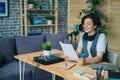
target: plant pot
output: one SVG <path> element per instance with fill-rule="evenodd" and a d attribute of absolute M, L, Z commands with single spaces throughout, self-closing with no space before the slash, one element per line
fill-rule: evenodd
<path fill-rule="evenodd" d="M 44 55 L 48 56 L 51 55 L 51 50 L 43 50 Z"/>
<path fill-rule="evenodd" d="M 28 8 L 30 9 L 34 9 L 34 4 L 28 4 Z"/>
<path fill-rule="evenodd" d="M 52 20 L 47 20 L 47 24 L 49 25 L 52 25 Z"/>

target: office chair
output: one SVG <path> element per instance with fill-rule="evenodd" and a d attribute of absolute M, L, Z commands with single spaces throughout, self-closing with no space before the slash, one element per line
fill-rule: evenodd
<path fill-rule="evenodd" d="M 116 64 L 117 60 L 117 54 L 110 51 L 108 51 L 108 58 L 110 63 L 115 64 Z"/>

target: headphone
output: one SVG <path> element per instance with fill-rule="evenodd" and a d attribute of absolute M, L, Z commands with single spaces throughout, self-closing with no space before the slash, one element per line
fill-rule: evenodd
<path fill-rule="evenodd" d="M 83 36 L 84 39 L 90 41 L 94 40 L 97 33 L 97 30 L 96 33 L 93 35 L 88 35 L 88 33 L 85 33 Z"/>

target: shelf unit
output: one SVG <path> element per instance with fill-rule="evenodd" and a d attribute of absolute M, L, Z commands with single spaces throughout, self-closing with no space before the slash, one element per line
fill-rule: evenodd
<path fill-rule="evenodd" d="M 54 1 L 55 6 L 53 10 L 52 4 L 53 6 L 53 0 L 49 0 L 50 4 L 50 9 L 28 9 L 27 6 L 27 0 L 20 0 L 20 8 L 21 12 L 20 10 L 21 22 L 21 35 L 26 35 L 27 37 L 28 33 L 28 27 L 32 28 L 33 27 L 39 26 L 44 27 L 50 27 L 50 33 L 54 33 L 52 32 L 57 33 L 58 33 L 58 8 L 57 10 L 58 6 L 58 0 L 54 0 L 55 2 Z M 42 13 L 50 13 L 50 15 L 54 15 L 55 16 L 55 23 L 51 25 L 46 24 L 42 24 L 38 25 L 40 24 L 34 25 L 29 25 L 28 22 L 28 11 L 29 13 L 32 12 L 38 12 L 39 14 Z M 55 30 L 54 32 L 53 30 L 53 26 Z M 53 13 L 54 11 L 54 14 Z"/>

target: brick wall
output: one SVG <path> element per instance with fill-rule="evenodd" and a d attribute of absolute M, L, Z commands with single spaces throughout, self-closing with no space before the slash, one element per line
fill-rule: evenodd
<path fill-rule="evenodd" d="M 9 6 L 8 4 L 9 10 L 9 16 L 7 17 L 0 17 L 0 37 L 17 35 L 20 35 L 20 4 L 19 0 L 9 0 Z M 58 0 L 58 32 L 67 32 L 67 4 L 68 0 Z M 33 29 L 29 28 L 29 33 L 36 32 L 49 32 L 49 28 L 45 27 L 46 28 L 40 27 L 42 28 L 35 28 Z M 44 0 L 43 1 L 44 3 Z"/>
<path fill-rule="evenodd" d="M 58 27 L 58 32 L 67 32 L 67 20 L 68 8 L 67 9 L 68 5 L 68 0 L 59 0 L 59 4 L 57 5 L 59 5 L 58 10 L 58 24 L 59 22 Z"/>
<path fill-rule="evenodd" d="M 19 6 L 20 8 L 19 4 L 19 0 L 9 0 L 8 4 L 10 5 L 8 5 L 9 13 L 8 11 L 9 16 L 7 17 L 0 17 L 0 37 L 3 36 L 7 36 L 16 35 L 20 34 L 20 10 Z"/>

